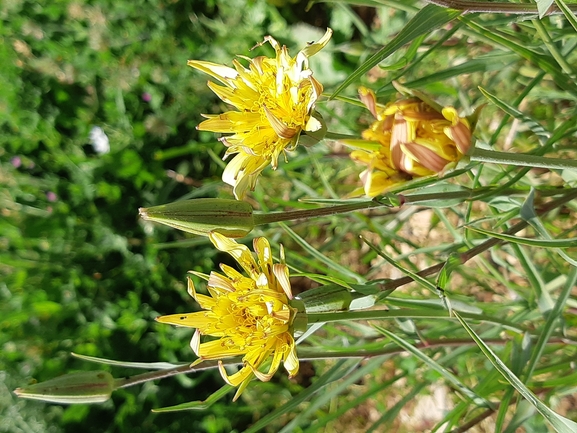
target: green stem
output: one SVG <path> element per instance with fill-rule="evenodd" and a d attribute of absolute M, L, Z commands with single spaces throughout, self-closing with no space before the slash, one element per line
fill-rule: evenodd
<path fill-rule="evenodd" d="M 324 139 L 338 140 L 347 139 L 359 139 L 359 137 L 355 135 L 337 133 L 333 132 L 327 131 L 324 137 Z"/>
<path fill-rule="evenodd" d="M 497 13 L 521 15 L 537 15 L 539 12 L 536 5 L 526 4 L 519 4 L 504 2 L 491 2 L 477 1 L 455 0 L 424 0 L 427 2 L 439 6 L 463 11 L 465 13 Z M 563 12 L 555 5 L 551 5 L 551 6 L 544 15 L 559 14 Z M 567 5 L 573 12 L 577 11 L 577 5 Z"/>
<path fill-rule="evenodd" d="M 372 310 L 346 311 L 306 314 L 308 324 L 344 321 L 369 320 L 381 320 L 402 318 L 419 319 L 444 319 L 455 320 L 455 317 L 451 317 L 446 310 L 432 310 L 426 311 L 411 309 L 399 309 L 395 310 Z M 460 315 L 469 319 L 492 323 L 496 323 L 518 332 L 528 332 L 525 328 L 506 320 L 478 314 L 459 312 Z"/>
<path fill-rule="evenodd" d="M 537 167 L 551 169 L 566 169 L 577 170 L 577 161 L 571 159 L 549 158 L 533 155 L 504 152 L 475 148 L 470 156 L 470 160 L 473 161 L 493 163 L 511 165 L 531 167 Z"/>
<path fill-rule="evenodd" d="M 301 219 L 305 219 L 338 214 L 384 206 L 390 207 L 389 205 L 372 200 L 371 200 L 354 203 L 310 209 L 299 210 L 267 213 L 254 213 L 253 216 L 255 225 L 264 224 Z"/>
<path fill-rule="evenodd" d="M 116 388 L 114 389 L 124 388 L 153 380 L 165 378 L 180 374 L 186 374 L 204 370 L 212 369 L 218 367 L 218 361 L 204 361 L 203 363 L 197 366 L 191 366 L 191 364 L 186 364 L 175 368 L 153 371 L 132 376 L 118 379 L 115 380 Z"/>
<path fill-rule="evenodd" d="M 201 364 L 194 366 L 188 363 L 178 367 L 144 373 L 124 378 L 116 379 L 116 389 L 129 387 L 150 381 L 162 379 L 180 374 L 188 374 L 210 369 L 214 369 L 218 367 L 218 361 L 203 361 Z M 308 361 L 326 359 L 357 358 L 366 358 L 401 353 L 405 352 L 404 348 L 396 347 L 384 347 L 384 348 L 373 350 L 353 350 L 331 351 L 320 353 L 313 351 L 312 348 L 300 348 L 298 357 L 300 361 Z M 475 343 L 469 339 L 450 339 L 444 338 L 440 339 L 429 340 L 415 345 L 418 349 L 428 349 L 436 347 L 440 347 L 474 345 Z M 225 365 L 235 365 L 242 364 L 242 358 L 236 357 L 221 361 Z M 550 338 L 547 344 L 561 344 L 566 345 L 572 343 L 562 338 Z M 505 344 L 510 340 L 493 339 L 483 340 L 490 345 Z"/>
<path fill-rule="evenodd" d="M 423 194 L 398 195 L 392 198 L 383 197 L 382 199 L 376 198 L 372 200 L 360 201 L 339 205 L 321 207 L 313 209 L 306 209 L 265 213 L 253 212 L 254 226 L 258 225 L 303 219 L 308 219 L 345 213 L 382 207 L 392 208 L 394 200 L 405 205 L 426 205 L 426 201 L 462 199 L 466 201 L 475 200 L 481 196 L 489 196 L 496 187 L 486 187 L 482 188 L 459 191 Z M 510 189 L 506 191 L 499 191 L 504 195 L 522 194 L 528 192 L 520 190 Z M 555 195 L 566 190 L 543 191 L 543 195 Z"/>
<path fill-rule="evenodd" d="M 463 264 L 483 252 L 488 250 L 494 246 L 506 243 L 507 242 L 496 238 L 491 238 L 484 242 L 459 255 L 460 263 Z M 569 202 L 577 197 L 577 189 L 568 189 L 565 195 L 547 203 L 537 210 L 537 215 L 541 216 Z M 405 276 L 379 285 L 379 289 L 382 291 L 394 290 L 406 284 L 412 283 L 414 281 L 411 277 Z M 421 277 L 425 277 L 433 275 L 441 271 L 447 262 L 442 262 L 424 269 L 416 273 Z M 527 227 L 530 224 L 524 220 L 512 226 L 503 233 L 513 235 Z"/>
<path fill-rule="evenodd" d="M 554 41 L 552 39 L 545 28 L 541 20 L 535 19 L 532 22 L 541 38 L 545 46 L 561 67 L 565 73 L 571 76 L 574 74 L 574 71 L 570 64 L 567 62 L 565 57 L 557 48 Z"/>

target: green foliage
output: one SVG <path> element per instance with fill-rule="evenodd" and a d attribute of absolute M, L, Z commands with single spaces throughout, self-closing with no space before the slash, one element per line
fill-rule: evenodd
<path fill-rule="evenodd" d="M 266 235 L 274 245 L 283 242 L 296 293 L 321 283 L 352 287 L 375 298 L 391 315 L 372 322 L 352 321 L 318 324 L 299 346 L 301 373 L 291 381 L 279 372 L 270 383 L 251 383 L 237 403 L 230 403 L 231 395 L 213 394 L 224 385 L 215 369 L 118 390 L 102 405 L 61 406 L 15 399 L 13 388 L 94 366 L 70 356 L 70 352 L 137 363 L 191 362 L 190 329 L 161 326 L 153 321 L 157 315 L 194 311 L 197 307 L 185 291 L 186 271 L 208 273 L 230 258 L 216 252 L 208 240 L 139 220 L 137 210 L 183 198 L 231 196 L 221 181 L 224 147 L 213 134 L 195 130 L 202 113 L 220 113 L 224 106 L 206 86 L 206 78 L 186 66 L 187 58 L 230 64 L 234 55 L 254 55 L 248 50 L 270 33 L 294 53 L 330 26 L 335 32 L 332 43 L 310 62 L 327 95 L 318 105 L 330 131 L 358 136 L 373 119 L 356 99 L 358 85 L 372 87 L 383 104 L 396 98 L 392 82 L 433 94 L 436 100 L 468 113 L 488 101 L 475 132 L 478 147 L 575 161 L 576 39 L 574 11 L 558 0 L 565 14 L 537 19 L 499 14 L 466 15 L 413 1 L 335 1 L 314 5 L 307 13 L 305 1 L 199 1 L 11 0 L 0 3 L 0 403 L 1 432 L 121 432 L 336 431 L 451 431 L 456 428 L 497 432 L 563 430 L 577 414 L 571 403 L 576 387 L 575 283 L 576 171 L 466 161 L 440 181 L 433 177 L 402 186 L 404 205 L 259 227 L 249 236 Z M 276 171 L 266 168 L 249 202 L 262 211 L 313 208 L 311 201 L 341 204 L 358 185 L 361 168 L 348 159 L 348 151 L 340 144 L 329 140 L 288 153 Z M 91 144 L 90 133 L 98 125 L 109 138 L 110 152 L 100 154 Z M 116 378 L 138 374 L 137 365 L 106 367 Z M 204 408 L 176 413 L 152 413 L 152 409 L 180 405 Z M 442 409 L 427 418 L 420 408 L 429 397 Z M 271 54 L 262 46 L 257 55 Z"/>

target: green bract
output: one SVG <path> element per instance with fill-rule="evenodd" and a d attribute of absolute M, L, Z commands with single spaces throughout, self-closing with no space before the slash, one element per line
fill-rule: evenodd
<path fill-rule="evenodd" d="M 169 204 L 139 209 L 140 215 L 143 219 L 160 223 L 188 232 L 205 236 L 214 231 L 231 238 L 240 238 L 251 232 L 254 227 L 253 208 L 246 202 L 228 199 L 202 198 L 174 202 Z"/>
<path fill-rule="evenodd" d="M 115 380 L 110 373 L 103 371 L 89 371 L 87 372 L 79 372 L 67 374 L 47 381 L 38 383 L 26 387 L 15 389 L 15 394 L 23 398 L 39 400 L 56 403 L 67 404 L 90 403 L 100 403 L 109 399 L 112 392 L 115 388 L 114 383 Z"/>

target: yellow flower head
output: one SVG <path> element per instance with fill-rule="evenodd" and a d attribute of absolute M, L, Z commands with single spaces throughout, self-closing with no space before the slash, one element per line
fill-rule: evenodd
<path fill-rule="evenodd" d="M 244 67 L 238 60 L 233 60 L 233 68 L 209 62 L 190 60 L 188 65 L 208 74 L 220 82 L 220 85 L 209 81 L 208 85 L 221 100 L 235 107 L 238 111 L 229 111 L 219 115 L 203 115 L 207 119 L 198 126 L 199 130 L 233 134 L 220 139 L 228 148 L 224 157 L 236 154 L 227 166 L 223 174 L 223 181 L 232 186 L 236 199 L 242 199 L 247 191 L 254 188 L 258 176 L 267 165 L 271 164 L 273 169 L 277 169 L 279 156 L 286 150 L 292 150 L 298 143 L 299 136 L 302 131 L 312 132 L 319 131 L 322 127 L 321 121 L 312 116 L 315 103 L 323 90 L 323 86 L 313 77 L 308 65 L 308 58 L 322 49 L 331 39 L 332 29 L 327 29 L 326 33 L 318 42 L 310 44 L 298 53 L 294 58 L 290 56 L 286 47 L 282 46 L 271 36 L 267 36 L 262 44 L 269 42 L 277 53 L 275 59 L 262 56 L 254 58 L 240 57 L 248 61 L 248 67 Z"/>
<path fill-rule="evenodd" d="M 460 118 L 453 106 L 442 108 L 436 104 L 426 102 L 416 97 L 400 100 L 382 107 L 377 105 L 375 95 L 372 91 L 362 88 L 360 91 L 361 99 L 377 119 L 362 135 L 369 144 L 355 146 L 362 148 L 351 153 L 351 158 L 369 167 L 360 175 L 366 195 L 375 196 L 384 192 L 394 184 L 415 178 L 443 172 L 448 164 L 457 162 L 468 152 L 471 145 L 471 126 L 467 118 Z"/>
<path fill-rule="evenodd" d="M 282 362 L 290 377 L 296 376 L 299 366 L 292 329 L 292 323 L 297 311 L 288 304 L 292 296 L 288 268 L 284 263 L 284 254 L 281 246 L 281 263 L 273 263 L 271 249 L 268 241 L 262 237 L 254 240 L 254 249 L 257 256 L 257 261 L 248 248 L 218 233 L 211 233 L 209 237 L 218 250 L 229 253 L 239 264 L 248 276 L 244 275 L 224 264 L 219 265 L 223 273 L 213 272 L 209 276 L 195 272 L 191 272 L 207 280 L 207 287 L 211 297 L 196 292 L 192 280 L 188 277 L 188 291 L 204 311 L 158 317 L 156 320 L 162 323 L 197 328 L 190 345 L 200 360 L 220 360 L 227 357 L 243 356 L 243 367 L 236 373 L 229 376 L 225 370 L 223 364 L 219 362 L 220 373 L 228 384 L 239 387 L 235 396 L 235 401 L 254 376 L 263 381 L 269 381 Z M 266 373 L 258 370 L 271 356 L 270 365 Z M 218 337 L 210 341 L 200 342 L 203 335 Z"/>

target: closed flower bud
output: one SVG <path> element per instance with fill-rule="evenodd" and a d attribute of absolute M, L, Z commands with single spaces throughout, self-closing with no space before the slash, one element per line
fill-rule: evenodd
<path fill-rule="evenodd" d="M 470 118 L 460 117 L 454 107 L 442 107 L 427 96 L 417 91 L 411 90 L 394 83 L 399 91 L 410 97 L 382 106 L 377 103 L 375 94 L 371 90 L 364 88 L 359 89 L 360 98 L 377 120 L 362 134 L 365 144 L 358 140 L 345 140 L 344 142 L 356 148 L 351 155 L 352 159 L 368 166 L 360 175 L 366 195 L 375 196 L 383 193 L 396 184 L 413 178 L 442 173 L 447 167 L 455 164 L 471 150 L 473 124 L 479 114 L 480 108 Z"/>
<path fill-rule="evenodd" d="M 212 232 L 216 232 L 231 238 L 240 238 L 251 232 L 254 227 L 253 209 L 249 203 L 235 200 L 210 198 L 202 198 L 198 199 L 184 200 L 163 205 L 139 209 L 140 215 L 143 219 L 160 223 L 188 232 L 199 235 L 207 236 Z"/>
<path fill-rule="evenodd" d="M 22 388 L 18 388 L 13 392 L 19 397 L 63 404 L 94 403 L 100 403 L 109 399 L 113 390 L 115 389 L 115 380 L 110 373 L 103 371 L 87 371 L 67 374 L 47 381 L 38 383 Z"/>

